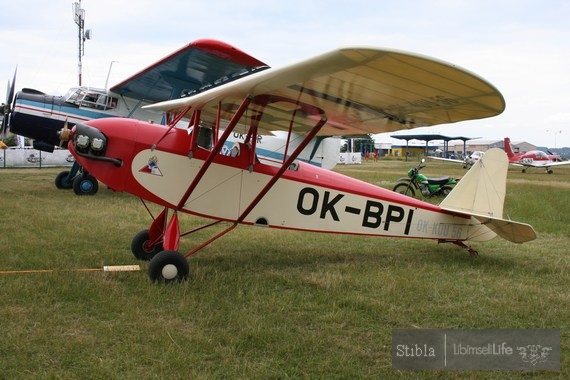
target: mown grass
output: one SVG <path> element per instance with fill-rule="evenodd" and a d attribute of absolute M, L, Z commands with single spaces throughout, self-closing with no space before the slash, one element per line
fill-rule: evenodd
<path fill-rule="evenodd" d="M 570 218 L 570 168 L 557 168 L 551 176 L 538 171 L 523 174 L 516 167 L 509 171 L 505 216 L 532 224 L 538 232 L 538 240 L 518 246 L 499 239 L 474 245 L 481 255 L 474 258 L 455 246 L 408 239 L 369 238 L 272 230 L 240 226 L 190 259 L 191 281 L 171 286 L 152 284 L 145 275 L 146 263 L 136 262 L 129 249 L 132 236 L 148 226 L 150 219 L 138 199 L 103 188 L 95 197 L 79 197 L 54 189 L 53 180 L 59 169 L 0 170 L 0 248 L 0 271 L 59 269 L 50 273 L 0 275 L 0 378 L 118 378 L 267 379 L 306 378 L 337 379 L 360 378 L 568 378 L 570 279 L 569 270 Z M 561 372 L 472 371 L 468 372 L 392 371 L 391 366 L 391 330 L 395 328 L 555 328 L 562 332 Z M 383 161 L 336 167 L 337 171 L 389 188 L 413 162 Z M 73 272 L 77 269 L 140 263 L 144 271 L 123 273 Z M 423 172 L 429 175 L 462 175 L 464 170 L 451 164 L 430 162 Z M 203 230 L 181 244 L 184 251 L 211 234 Z M 196 218 L 183 216 L 185 227 L 200 222 Z"/>

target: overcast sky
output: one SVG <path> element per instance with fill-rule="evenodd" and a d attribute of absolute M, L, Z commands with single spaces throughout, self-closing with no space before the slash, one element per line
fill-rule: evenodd
<path fill-rule="evenodd" d="M 459 65 L 487 79 L 503 93 L 507 104 L 505 112 L 494 118 L 433 127 L 428 130 L 435 133 L 497 139 L 508 136 L 514 141 L 527 141 L 535 145 L 553 147 L 570 146 L 570 2 L 566 0 L 418 0 L 414 1 L 358 0 L 286 0 L 208 1 L 84 0 L 80 3 L 85 12 L 85 29 L 92 29 L 92 39 L 85 42 L 83 61 L 83 85 L 105 87 L 110 65 L 114 60 L 108 82 L 109 86 L 116 84 L 188 43 L 199 38 L 213 38 L 227 42 L 274 67 L 280 67 L 333 49 L 352 45 L 395 48 L 427 55 Z M 78 30 L 73 18 L 72 0 L 37 1 L 33 0 L 1 1 L 2 21 L 0 25 L 0 76 L 6 84 L 18 66 L 16 89 L 31 87 L 47 93 L 62 94 L 70 87 L 78 84 Z"/>

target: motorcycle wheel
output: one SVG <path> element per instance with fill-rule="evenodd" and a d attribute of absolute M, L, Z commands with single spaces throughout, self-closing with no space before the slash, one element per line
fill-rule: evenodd
<path fill-rule="evenodd" d="M 415 191 L 413 187 L 408 185 L 407 183 L 398 183 L 393 189 L 393 191 L 402 194 L 407 195 L 413 197 L 415 197 Z"/>
<path fill-rule="evenodd" d="M 446 197 L 453 189 L 453 187 L 449 186 L 442 186 L 439 191 L 439 195 Z"/>

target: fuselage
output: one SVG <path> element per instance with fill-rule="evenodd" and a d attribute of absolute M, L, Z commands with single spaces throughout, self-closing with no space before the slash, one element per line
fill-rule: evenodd
<path fill-rule="evenodd" d="M 425 238 L 445 240 L 466 240 L 479 226 L 472 224 L 470 217 L 445 211 L 438 207 L 344 175 L 299 162 L 289 168 L 259 201 L 254 201 L 280 169 L 260 162 L 246 144 L 238 144 L 239 152 L 236 156 L 217 154 L 184 203 L 180 203 L 188 189 L 194 186 L 194 181 L 212 152 L 201 145 L 192 150 L 192 159 L 188 157 L 191 135 L 187 130 L 173 128 L 160 140 L 167 130 L 164 126 L 126 119 L 101 119 L 89 122 L 87 126 L 76 127 L 73 138 L 69 145 L 71 152 L 83 167 L 112 189 L 126 192 L 166 207 L 205 217 L 270 227 L 321 232 Z M 93 149 L 88 141 L 104 140 Z"/>
<path fill-rule="evenodd" d="M 52 152 L 54 146 L 61 144 L 58 133 L 62 128 L 66 120 L 70 127 L 79 122 L 83 122 L 93 119 L 112 117 L 134 117 L 138 119 L 156 122 L 160 122 L 162 117 L 160 114 L 142 110 L 135 100 L 118 96 L 104 90 L 85 87 L 75 87 L 70 89 L 66 95 L 62 96 L 48 95 L 36 90 L 24 89 L 16 94 L 14 102 L 14 108 L 10 116 L 10 131 L 15 134 L 35 140 L 38 149 Z"/>

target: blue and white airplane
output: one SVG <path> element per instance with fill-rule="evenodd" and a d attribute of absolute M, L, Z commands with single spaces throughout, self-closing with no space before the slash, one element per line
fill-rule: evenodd
<path fill-rule="evenodd" d="M 190 43 L 108 90 L 82 86 L 73 87 L 63 96 L 49 95 L 34 89 L 25 88 L 14 94 L 16 74 L 8 87 L 0 137 L 9 129 L 12 133 L 32 139 L 34 148 L 46 152 L 53 152 L 56 146 L 65 148 L 67 144 L 65 137 L 75 124 L 94 119 L 113 117 L 123 117 L 163 124 L 172 121 L 170 115 L 144 110 L 143 106 L 158 102 L 192 95 L 265 69 L 269 66 L 232 46 L 215 40 L 203 39 Z M 336 164 L 341 140 L 333 138 L 315 140 L 305 148 L 299 159 L 329 169 Z M 59 173 L 55 181 L 57 187 L 63 189 L 73 188 L 75 194 L 82 195 L 96 194 L 99 184 L 92 175 L 75 163 L 70 170 Z M 294 134 L 282 136 L 272 135 L 272 131 L 266 131 L 256 146 L 256 151 L 261 160 L 281 161 L 284 154 L 295 149 L 296 144 Z M 234 142 L 244 138 L 237 133 L 226 145 L 228 154 Z M 212 140 L 212 135 L 203 137 Z"/>

